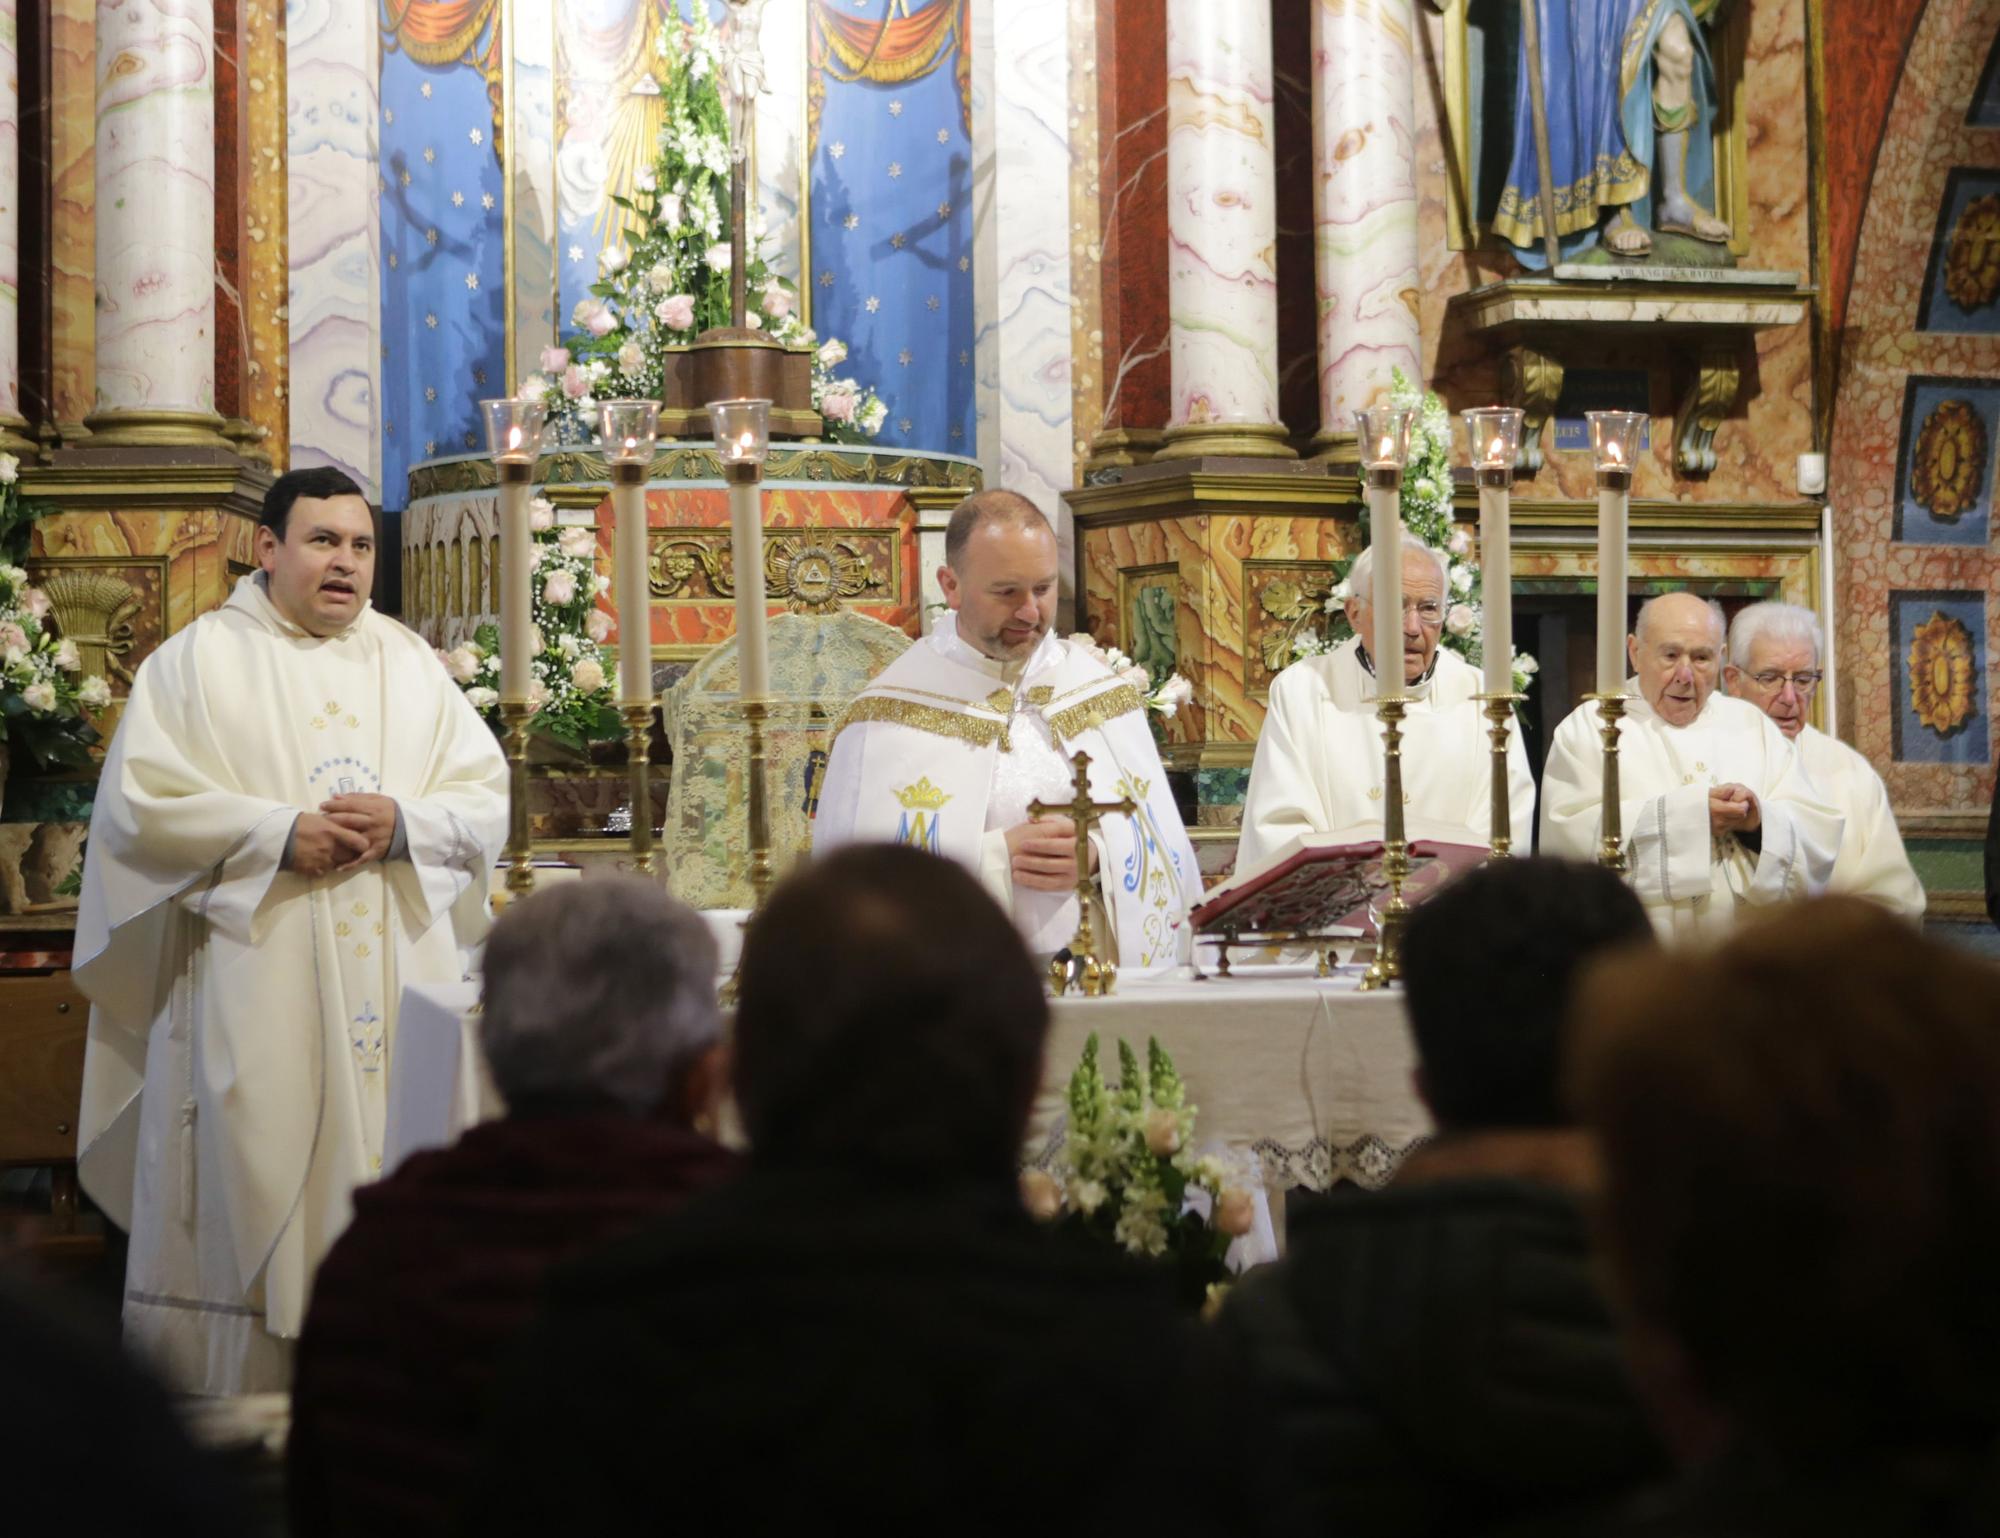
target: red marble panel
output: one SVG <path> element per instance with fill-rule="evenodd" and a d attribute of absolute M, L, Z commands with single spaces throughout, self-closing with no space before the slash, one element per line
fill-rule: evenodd
<path fill-rule="evenodd" d="M 1100 6 L 1098 23 L 1100 180 L 1103 253 L 1100 269 L 1104 370 L 1108 395 L 1101 427 L 1159 428 L 1168 416 L 1166 162 L 1165 0 L 1115 0 Z"/>
<path fill-rule="evenodd" d="M 1838 336 L 1845 323 L 1864 209 L 1873 179 L 1887 116 L 1925 0 L 1821 0 L 1823 71 L 1830 97 L 1824 111 L 1823 164 L 1817 169 L 1826 186 L 1828 269 L 1823 281 L 1829 333 Z"/>
<path fill-rule="evenodd" d="M 247 141 L 247 112 L 240 65 L 242 40 L 238 26 L 238 0 L 214 0 L 214 22 L 215 330 L 214 408 L 226 419 L 243 413 L 245 323 L 238 297 L 244 292 L 244 202 L 243 151 Z"/>

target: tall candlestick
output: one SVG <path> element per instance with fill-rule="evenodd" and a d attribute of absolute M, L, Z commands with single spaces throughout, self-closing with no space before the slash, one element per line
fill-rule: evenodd
<path fill-rule="evenodd" d="M 745 700 L 766 698 L 769 688 L 761 488 L 762 463 L 768 449 L 769 401 L 757 399 L 710 402 L 707 407 L 729 492 L 737 626 L 739 696 Z"/>
<path fill-rule="evenodd" d="M 1627 675 L 1626 648 L 1628 573 L 1628 525 L 1632 469 L 1644 416 L 1640 413 L 1616 411 L 1587 412 L 1596 467 L 1599 517 L 1597 631 L 1596 661 L 1598 693 L 1616 693 L 1622 690 Z"/>
<path fill-rule="evenodd" d="M 1379 407 L 1356 411 L 1357 433 L 1364 463 L 1364 492 L 1369 515 L 1372 581 L 1368 602 L 1372 613 L 1372 633 L 1366 638 L 1375 670 L 1378 697 L 1400 695 L 1404 688 L 1403 648 L 1402 527 L 1399 502 L 1400 486 L 1414 412 L 1407 408 Z"/>
<path fill-rule="evenodd" d="M 547 412 L 543 404 L 511 398 L 481 401 L 491 454 L 495 462 L 499 489 L 501 552 L 501 698 L 525 702 L 532 688 L 532 580 L 534 551 L 529 512 L 530 485 Z"/>
<path fill-rule="evenodd" d="M 1479 496 L 1482 615 L 1483 692 L 1492 697 L 1512 693 L 1513 626 L 1512 622 L 1510 492 L 1523 415 L 1519 408 L 1475 408 L 1464 413 Z"/>
<path fill-rule="evenodd" d="M 623 704 L 652 706 L 653 698 L 650 623 L 650 583 L 645 484 L 657 434 L 658 402 L 616 399 L 600 406 L 600 432 L 610 470 L 614 520 L 614 592 L 618 614 L 620 696 Z"/>

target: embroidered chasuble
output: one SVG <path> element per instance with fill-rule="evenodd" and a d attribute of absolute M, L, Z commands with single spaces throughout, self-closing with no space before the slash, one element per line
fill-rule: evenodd
<path fill-rule="evenodd" d="M 1880 775 L 1863 755 L 1842 741 L 1805 724 L 1795 742 L 1806 775 L 1829 804 L 1843 816 L 1843 830 L 1828 890 L 1870 898 L 1904 917 L 1921 922 L 1927 906 L 1926 893 L 1909 860 Z"/>
<path fill-rule="evenodd" d="M 418 636 L 369 609 L 337 636 L 316 638 L 281 617 L 256 573 L 240 580 L 226 606 L 167 640 L 142 666 L 106 759 L 92 819 L 76 939 L 76 982 L 92 1002 L 79 1133 L 80 1173 L 88 1191 L 131 1236 L 124 1308 L 127 1338 L 181 1392 L 225 1394 L 285 1388 L 314 1268 L 349 1217 L 351 1190 L 378 1173 L 399 992 L 405 982 L 456 980 L 486 928 L 488 877 L 505 831 L 506 766 L 494 738 Z M 280 868 L 296 816 L 341 793 L 384 793 L 400 806 L 403 851 L 345 874 L 307 878 Z"/>
<path fill-rule="evenodd" d="M 1351 638 L 1333 651 L 1289 665 L 1273 681 L 1247 789 L 1235 869 L 1246 872 L 1299 835 L 1383 824 L 1384 759 L 1374 677 L 1362 657 L 1359 638 Z M 1402 724 L 1402 773 L 1406 818 L 1434 830 L 1434 836 L 1476 845 L 1489 842 L 1491 831 L 1491 760 L 1488 724 L 1472 696 L 1480 690 L 1481 675 L 1454 653 L 1440 648 L 1428 679 L 1408 687 L 1413 696 Z M 1510 827 L 1515 849 L 1525 851 L 1531 838 L 1536 792 L 1517 725 L 1511 734 L 1508 753 Z"/>
<path fill-rule="evenodd" d="M 1013 916 L 1031 950 L 1045 957 L 1067 945 L 1077 928 L 1076 896 L 1014 887 L 1004 834 L 1026 820 L 1031 801 L 1068 802 L 1073 796 L 1072 754 L 1089 753 L 1092 799 L 1102 802 L 1129 796 L 1140 805 L 1135 816 L 1107 816 L 1097 824 L 1098 888 L 1108 910 L 1120 968 L 1138 973 L 1179 963 L 1185 914 L 1201 894 L 1195 856 L 1170 794 L 1138 690 L 1068 643 L 1048 635 L 1025 662 L 1003 664 L 983 655 L 957 635 L 954 615 L 943 614 L 930 634 L 886 668 L 852 704 L 835 734 L 813 834 L 816 852 L 859 840 L 908 843 L 957 859 L 976 871 Z"/>
<path fill-rule="evenodd" d="M 1714 691 L 1687 727 L 1670 726 L 1645 702 L 1634 679 L 1619 739 L 1620 811 L 1630 882 L 1665 937 L 1694 937 L 1728 927 L 1740 908 L 1825 892 L 1842 838 L 1842 817 L 1809 779 L 1793 745 L 1757 707 Z M 1579 860 L 1595 860 L 1600 840 L 1603 762 L 1599 710 L 1585 703 L 1563 721 L 1553 736 L 1543 775 L 1540 853 Z M 1759 797 L 1761 829 L 1748 841 L 1735 834 L 1713 836 L 1708 804 L 1710 789 L 1730 782 L 1745 785 Z"/>

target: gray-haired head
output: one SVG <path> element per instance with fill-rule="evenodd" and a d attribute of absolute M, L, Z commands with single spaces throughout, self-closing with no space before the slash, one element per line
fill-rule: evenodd
<path fill-rule="evenodd" d="M 720 1039 L 715 944 L 702 917 L 653 882 L 629 875 L 562 883 L 510 905 L 494 929 L 485 951 L 480 1036 L 498 1088 L 509 1104 L 608 1102 L 637 1117 L 660 1108 L 679 1072 Z"/>
<path fill-rule="evenodd" d="M 1043 511 L 1025 495 L 996 487 L 972 493 L 957 505 L 947 523 L 945 542 L 945 563 L 955 571 L 962 570 L 965 547 L 975 531 L 990 522 L 1043 528 L 1054 538 L 1054 531 Z"/>
<path fill-rule="evenodd" d="M 1759 640 L 1811 645 L 1814 667 L 1819 666 L 1823 656 L 1822 631 L 1817 615 L 1802 606 L 1774 601 L 1765 601 L 1751 605 L 1740 611 L 1729 629 L 1728 661 L 1740 670 L 1749 668 L 1751 651 Z"/>
<path fill-rule="evenodd" d="M 1647 640 L 1649 619 L 1657 606 L 1664 604 L 1671 608 L 1678 608 L 1691 600 L 1700 602 L 1698 595 L 1681 592 L 1656 595 L 1646 600 L 1640 605 L 1634 622 L 1633 633 L 1643 643 Z M 1718 655 L 1723 651 L 1728 630 L 1725 612 L 1719 602 L 1709 598 L 1705 603 L 1713 622 L 1714 642 Z"/>
<path fill-rule="evenodd" d="M 1361 552 L 1350 569 L 1346 579 L 1349 593 L 1366 604 L 1372 598 L 1372 577 L 1375 549 L 1371 546 Z M 1430 546 L 1406 528 L 1402 532 L 1402 547 L 1406 562 L 1409 552 L 1419 553 L 1434 564 L 1442 594 L 1449 596 L 1449 569 L 1444 553 Z"/>

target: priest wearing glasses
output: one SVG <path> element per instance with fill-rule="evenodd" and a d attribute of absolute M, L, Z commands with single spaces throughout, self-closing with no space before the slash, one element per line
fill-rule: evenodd
<path fill-rule="evenodd" d="M 1248 785 L 1236 870 L 1246 872 L 1301 835 L 1355 830 L 1357 840 L 1382 837 L 1384 756 L 1376 703 L 1380 668 L 1362 639 L 1372 635 L 1371 583 L 1376 550 L 1364 550 L 1348 573 L 1346 615 L 1355 636 L 1328 653 L 1297 661 L 1274 679 Z M 1490 838 L 1492 796 L 1488 727 L 1479 704 L 1480 672 L 1440 645 L 1448 602 L 1446 565 L 1439 553 L 1405 532 L 1402 557 L 1403 650 L 1392 675 L 1410 699 L 1403 725 L 1402 768 L 1406 818 L 1429 835 L 1484 845 Z M 1535 811 L 1535 787 L 1518 731 L 1509 743 L 1509 816 L 1516 843 L 1525 846 Z"/>
<path fill-rule="evenodd" d="M 1758 707 L 1796 747 L 1803 769 L 1820 794 L 1842 814 L 1845 823 L 1828 890 L 1870 898 L 1913 922 L 1921 922 L 1927 899 L 1903 845 L 1881 776 L 1858 751 L 1808 723 L 1806 716 L 1822 679 L 1820 626 L 1813 612 L 1797 605 L 1763 601 L 1740 610 L 1729 629 L 1729 662 L 1723 676 L 1729 693 Z"/>

